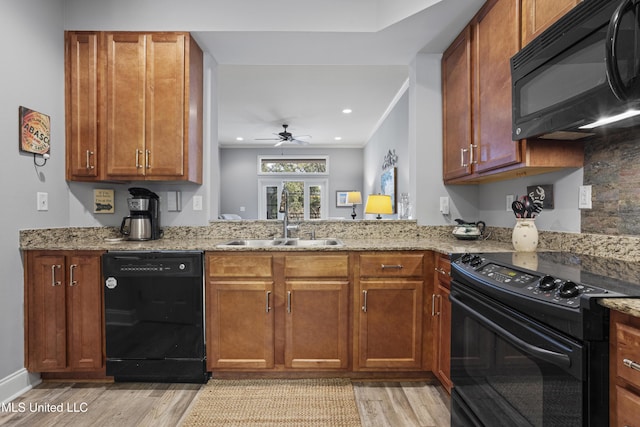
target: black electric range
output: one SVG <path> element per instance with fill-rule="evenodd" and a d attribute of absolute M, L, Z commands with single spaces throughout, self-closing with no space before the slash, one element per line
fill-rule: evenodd
<path fill-rule="evenodd" d="M 597 304 L 600 298 L 640 297 L 640 263 L 623 261 L 608 258 L 574 254 L 566 252 L 507 252 L 501 253 L 460 254 L 452 256 L 452 277 L 460 281 L 470 283 L 480 291 L 552 327 L 577 338 L 601 339 L 607 332 L 603 328 L 602 318 L 608 315 L 607 310 Z"/>

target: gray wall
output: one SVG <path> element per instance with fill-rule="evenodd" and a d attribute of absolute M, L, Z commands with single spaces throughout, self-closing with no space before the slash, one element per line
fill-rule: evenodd
<path fill-rule="evenodd" d="M 0 291 L 0 402 L 28 385 L 23 365 L 24 328 L 23 321 L 23 276 L 22 261 L 19 250 L 19 232 L 20 228 L 68 226 L 69 222 L 68 192 L 64 178 L 65 167 L 64 130 L 63 0 L 31 0 L 22 2 L 2 0 L 2 12 L 0 16 L 0 50 L 3 56 L 0 107 L 0 134 L 4 153 L 0 157 L 0 181 L 2 185 L 3 201 L 0 216 L 0 258 L 1 262 Z M 33 155 L 21 154 L 18 149 L 18 106 L 24 106 L 51 116 L 51 158 L 43 168 L 34 168 Z M 47 192 L 49 196 L 49 211 L 36 212 L 36 192 Z"/>
<path fill-rule="evenodd" d="M 328 155 L 330 171 L 328 192 L 329 200 L 329 217 L 343 217 L 348 218 L 352 211 L 351 208 L 335 207 L 336 191 L 344 191 L 353 190 L 362 191 L 363 161 L 362 149 L 324 149 L 316 148 L 312 149 L 288 148 L 284 149 L 264 148 L 259 149 L 241 148 L 220 148 L 220 213 L 238 214 L 245 219 L 258 219 L 258 187 L 257 160 L 259 155 L 268 155 L 277 156 L 282 154 L 287 155 L 303 154 L 308 155 Z M 363 206 L 357 206 L 356 211 L 358 218 L 362 218 Z M 241 206 L 245 207 L 245 212 L 240 211 Z"/>

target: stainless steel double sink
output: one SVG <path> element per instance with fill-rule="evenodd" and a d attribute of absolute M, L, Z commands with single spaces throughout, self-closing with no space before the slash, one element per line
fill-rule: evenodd
<path fill-rule="evenodd" d="M 245 247 L 326 247 L 340 247 L 345 246 L 341 240 L 334 238 L 312 239 L 304 239 L 290 238 L 286 239 L 280 238 L 274 239 L 236 239 L 216 245 L 218 247 L 226 247 L 230 248 Z"/>

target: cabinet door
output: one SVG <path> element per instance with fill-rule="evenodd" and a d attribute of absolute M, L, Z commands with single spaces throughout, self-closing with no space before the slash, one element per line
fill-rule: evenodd
<path fill-rule="evenodd" d="M 443 109 L 443 175 L 445 180 L 462 177 L 471 174 L 470 151 L 472 140 L 472 119 L 471 115 L 472 105 L 471 30 L 468 26 L 445 52 L 442 61 Z"/>
<path fill-rule="evenodd" d="M 107 125 L 106 145 L 107 167 L 106 173 L 107 177 L 120 179 L 144 176 L 145 146 L 145 35 L 136 33 L 106 33 L 107 62 L 106 85 Z"/>
<path fill-rule="evenodd" d="M 512 141 L 511 133 L 512 123 L 512 101 L 510 59 L 519 49 L 519 0 L 494 0 L 487 3 L 477 17 L 474 26 L 474 55 L 476 63 L 475 71 L 474 106 L 474 144 L 472 158 L 478 173 L 521 162 L 520 144 Z"/>
<path fill-rule="evenodd" d="M 437 343 L 435 347 L 437 353 L 434 358 L 436 365 L 434 370 L 436 375 L 444 386 L 450 393 L 452 386 L 450 375 L 451 333 L 451 304 L 449 300 L 449 296 L 450 290 L 440 284 L 436 284 L 436 289 L 436 314 L 437 318 L 436 323 L 436 335 Z"/>
<path fill-rule="evenodd" d="M 27 254 L 25 292 L 26 298 L 25 312 L 27 329 L 26 362 L 28 370 L 38 372 L 64 370 L 67 366 L 67 349 L 65 289 L 65 256 L 43 252 L 34 251 Z"/>
<path fill-rule="evenodd" d="M 349 282 L 337 280 L 294 280 L 286 282 L 285 351 L 285 367 L 311 369 L 320 368 L 343 369 L 348 366 L 348 298 Z"/>
<path fill-rule="evenodd" d="M 580 0 L 522 0 L 522 47 L 526 46 L 527 44 L 574 7 L 582 1 Z"/>
<path fill-rule="evenodd" d="M 67 290 L 66 294 L 67 314 L 68 354 L 68 364 L 72 370 L 87 369 L 97 370 L 103 366 L 103 344 L 102 309 L 101 256 L 93 254 L 78 254 L 67 257 Z"/>
<path fill-rule="evenodd" d="M 207 288 L 207 369 L 234 368 L 262 369 L 274 367 L 274 328 L 273 281 L 237 281 L 209 281 Z"/>
<path fill-rule="evenodd" d="M 67 179 L 90 180 L 98 177 L 98 162 L 99 158 L 98 145 L 98 116 L 99 112 L 98 97 L 98 34 L 94 32 L 90 33 L 77 33 L 69 32 L 65 34 L 66 94 L 66 133 Z"/>
<path fill-rule="evenodd" d="M 184 174 L 184 168 L 183 164 L 184 154 L 185 68 L 185 34 L 168 34 L 160 33 L 147 36 L 146 81 L 146 132 L 145 165 L 147 178 L 156 177 L 162 179 L 181 178 Z"/>
<path fill-rule="evenodd" d="M 360 368 L 389 369 L 420 369 L 421 363 L 423 281 L 400 279 L 388 279 L 386 280 L 360 280 L 359 297 L 361 305 L 359 313 L 359 344 L 358 359 Z"/>

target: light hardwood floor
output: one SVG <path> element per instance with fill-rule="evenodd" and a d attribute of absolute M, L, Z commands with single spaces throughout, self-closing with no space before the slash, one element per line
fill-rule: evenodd
<path fill-rule="evenodd" d="M 173 427 L 178 425 L 201 387 L 196 384 L 120 383 L 95 383 L 45 382 L 13 401 L 0 407 L 0 426 L 55 427 L 59 426 L 80 427 L 90 426 L 101 427 L 112 426 L 123 427 L 160 426 Z M 354 392 L 363 427 L 449 426 L 449 396 L 441 386 L 421 381 L 395 382 L 361 381 L 353 380 Z M 63 412 L 53 412 L 59 408 Z"/>

